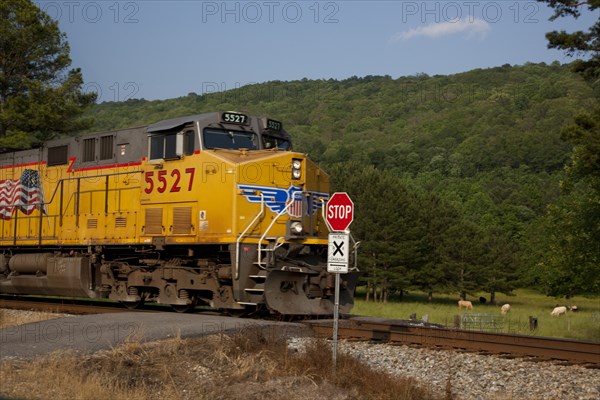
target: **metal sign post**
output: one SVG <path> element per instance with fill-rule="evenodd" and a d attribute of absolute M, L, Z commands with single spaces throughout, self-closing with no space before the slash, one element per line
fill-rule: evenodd
<path fill-rule="evenodd" d="M 335 287 L 334 310 L 333 337 L 333 344 L 332 359 L 334 372 L 336 371 L 337 363 L 337 354 L 338 340 L 339 318 L 339 294 L 340 274 L 336 272 L 335 277 Z"/>
<path fill-rule="evenodd" d="M 349 255 L 349 235 L 346 231 L 345 233 L 329 233 L 328 260 L 328 265 L 327 269 L 329 273 L 335 273 L 334 313 L 333 332 L 333 366 L 335 371 L 337 363 L 337 356 L 339 321 L 339 302 L 340 280 L 340 273 L 348 273 Z"/>
<path fill-rule="evenodd" d="M 331 197 L 324 208 L 326 215 L 324 216 L 330 230 L 335 231 L 329 234 L 327 272 L 335 274 L 334 316 L 333 331 L 333 349 L 332 353 L 333 361 L 334 372 L 337 364 L 337 345 L 339 322 L 339 305 L 340 273 L 348 273 L 349 255 L 350 251 L 349 244 L 349 234 L 348 227 L 352 222 L 354 218 L 354 204 L 346 192 L 336 192 Z"/>

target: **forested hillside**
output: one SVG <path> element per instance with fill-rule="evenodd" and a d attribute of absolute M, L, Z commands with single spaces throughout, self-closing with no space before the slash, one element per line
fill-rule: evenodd
<path fill-rule="evenodd" d="M 361 264 L 366 284 L 384 298 L 390 293 L 417 288 L 431 292 L 508 292 L 518 286 L 534 286 L 549 293 L 559 293 L 538 268 L 551 244 L 543 239 L 551 234 L 553 227 L 547 214 L 548 207 L 563 201 L 559 186 L 572 149 L 561 137 L 561 129 L 572 124 L 576 115 L 598 108 L 598 94 L 566 65 L 556 63 L 500 67 L 446 76 L 415 76 L 393 79 L 388 76 L 355 77 L 345 80 L 308 80 L 250 85 L 226 92 L 189 96 L 161 101 L 132 100 L 97 104 L 85 116 L 95 118 L 94 131 L 152 123 L 166 118 L 217 110 L 234 110 L 270 116 L 281 121 L 294 138 L 296 150 L 307 153 L 331 173 L 336 191 L 348 191 L 355 202 L 357 217 L 351 228 L 354 235 L 361 241 Z M 570 288 L 571 293 L 589 291 L 595 285 Z"/>

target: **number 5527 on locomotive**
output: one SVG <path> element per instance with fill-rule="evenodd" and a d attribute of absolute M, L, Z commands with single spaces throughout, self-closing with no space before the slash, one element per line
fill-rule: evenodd
<path fill-rule="evenodd" d="M 147 126 L 52 140 L 35 149 L 3 152 L 0 157 L 0 293 L 105 298 L 119 301 L 132 308 L 147 301 L 168 304 L 182 312 L 200 303 L 235 313 L 266 309 L 273 313 L 299 315 L 330 314 L 333 310 L 334 279 L 326 270 L 328 228 L 321 212 L 329 197 L 329 176 L 304 154 L 292 151 L 291 137 L 278 121 L 234 112 L 214 112 L 166 120 Z M 340 305 L 342 312 L 351 309 L 358 272 L 355 267 L 353 272 L 343 275 L 340 291 Z"/>

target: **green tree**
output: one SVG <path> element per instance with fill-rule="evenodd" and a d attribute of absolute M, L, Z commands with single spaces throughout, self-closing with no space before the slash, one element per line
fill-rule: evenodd
<path fill-rule="evenodd" d="M 26 148 L 38 141 L 42 141 L 55 136 L 83 129 L 90 125 L 89 120 L 78 119 L 85 107 L 94 103 L 96 94 L 84 94 L 81 90 L 83 79 L 80 69 L 67 70 L 71 63 L 66 37 L 59 29 L 58 24 L 29 0 L 5 0 L 0 3 L 0 147 L 9 148 Z"/>
<path fill-rule="evenodd" d="M 363 282 L 367 287 L 367 298 L 386 302 L 390 293 L 411 287 L 409 270 L 421 263 L 420 257 L 421 224 L 418 220 L 419 196 L 403 184 L 399 178 L 391 173 L 353 162 L 334 165 L 330 170 L 334 179 L 334 191 L 347 191 L 355 204 L 355 220 L 352 225 L 352 233 L 361 243 L 359 255 L 361 268 L 363 272 Z"/>
<path fill-rule="evenodd" d="M 541 261 L 534 266 L 534 278 L 543 285 L 548 294 L 557 296 L 564 295 L 569 296 L 579 293 L 600 293 L 600 107 L 596 104 L 593 112 L 576 116 L 575 123 L 562 131 L 562 138 L 573 145 L 570 163 L 565 166 L 566 177 L 562 184 L 563 197 L 550 207 L 546 221 L 540 224 L 548 238 L 545 250 L 540 256 Z M 600 19 L 587 32 L 579 31 L 572 33 L 554 31 L 547 34 L 550 47 L 564 50 L 569 56 L 580 55 L 589 56 L 588 60 L 578 60 L 575 64 L 575 70 L 594 85 L 597 85 L 600 77 Z M 580 17 L 583 5 L 591 12 L 600 8 L 600 0 L 577 1 L 571 0 L 544 0 L 556 11 L 552 19 L 564 16 Z"/>
<path fill-rule="evenodd" d="M 592 57 L 588 60 L 578 60 L 574 66 L 576 71 L 580 72 L 587 80 L 596 81 L 600 76 L 600 19 L 587 31 L 578 31 L 570 33 L 563 30 L 549 32 L 546 36 L 548 40 L 548 47 L 563 50 L 570 56 L 581 55 L 589 55 Z M 600 0 L 589 0 L 585 1 L 575 0 L 537 0 L 546 3 L 555 10 L 554 15 L 549 19 L 554 20 L 560 17 L 569 16 L 577 18 L 581 15 L 581 10 L 584 6 L 591 13 L 600 8 Z"/>
<path fill-rule="evenodd" d="M 576 116 L 575 124 L 565 129 L 562 136 L 573 145 L 571 162 L 566 168 L 566 177 L 562 184 L 564 196 L 555 204 L 551 206 L 545 227 L 545 232 L 549 237 L 548 246 L 536 268 L 536 278 L 544 287 L 548 294 L 557 296 L 564 295 L 569 296 L 579 293 L 600 293 L 600 107 L 593 114 Z"/>

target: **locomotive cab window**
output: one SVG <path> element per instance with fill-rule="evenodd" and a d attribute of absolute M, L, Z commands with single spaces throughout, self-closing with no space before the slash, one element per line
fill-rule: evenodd
<path fill-rule="evenodd" d="M 276 148 L 282 150 L 289 150 L 291 146 L 290 145 L 290 141 L 282 138 L 269 135 L 265 135 L 263 136 L 264 144 L 264 148 L 267 149 L 272 149 Z"/>
<path fill-rule="evenodd" d="M 203 141 L 205 148 L 212 149 L 218 148 L 223 149 L 231 149 L 235 150 L 243 148 L 251 150 L 255 150 L 258 149 L 258 144 L 257 135 L 252 132 L 225 130 L 206 128 L 203 132 Z"/>
<path fill-rule="evenodd" d="M 178 159 L 185 155 L 190 155 L 194 153 L 194 148 L 195 144 L 194 139 L 194 130 L 189 130 L 184 132 L 173 132 L 156 134 L 150 136 L 149 152 L 150 156 L 150 160 L 169 159 Z"/>

